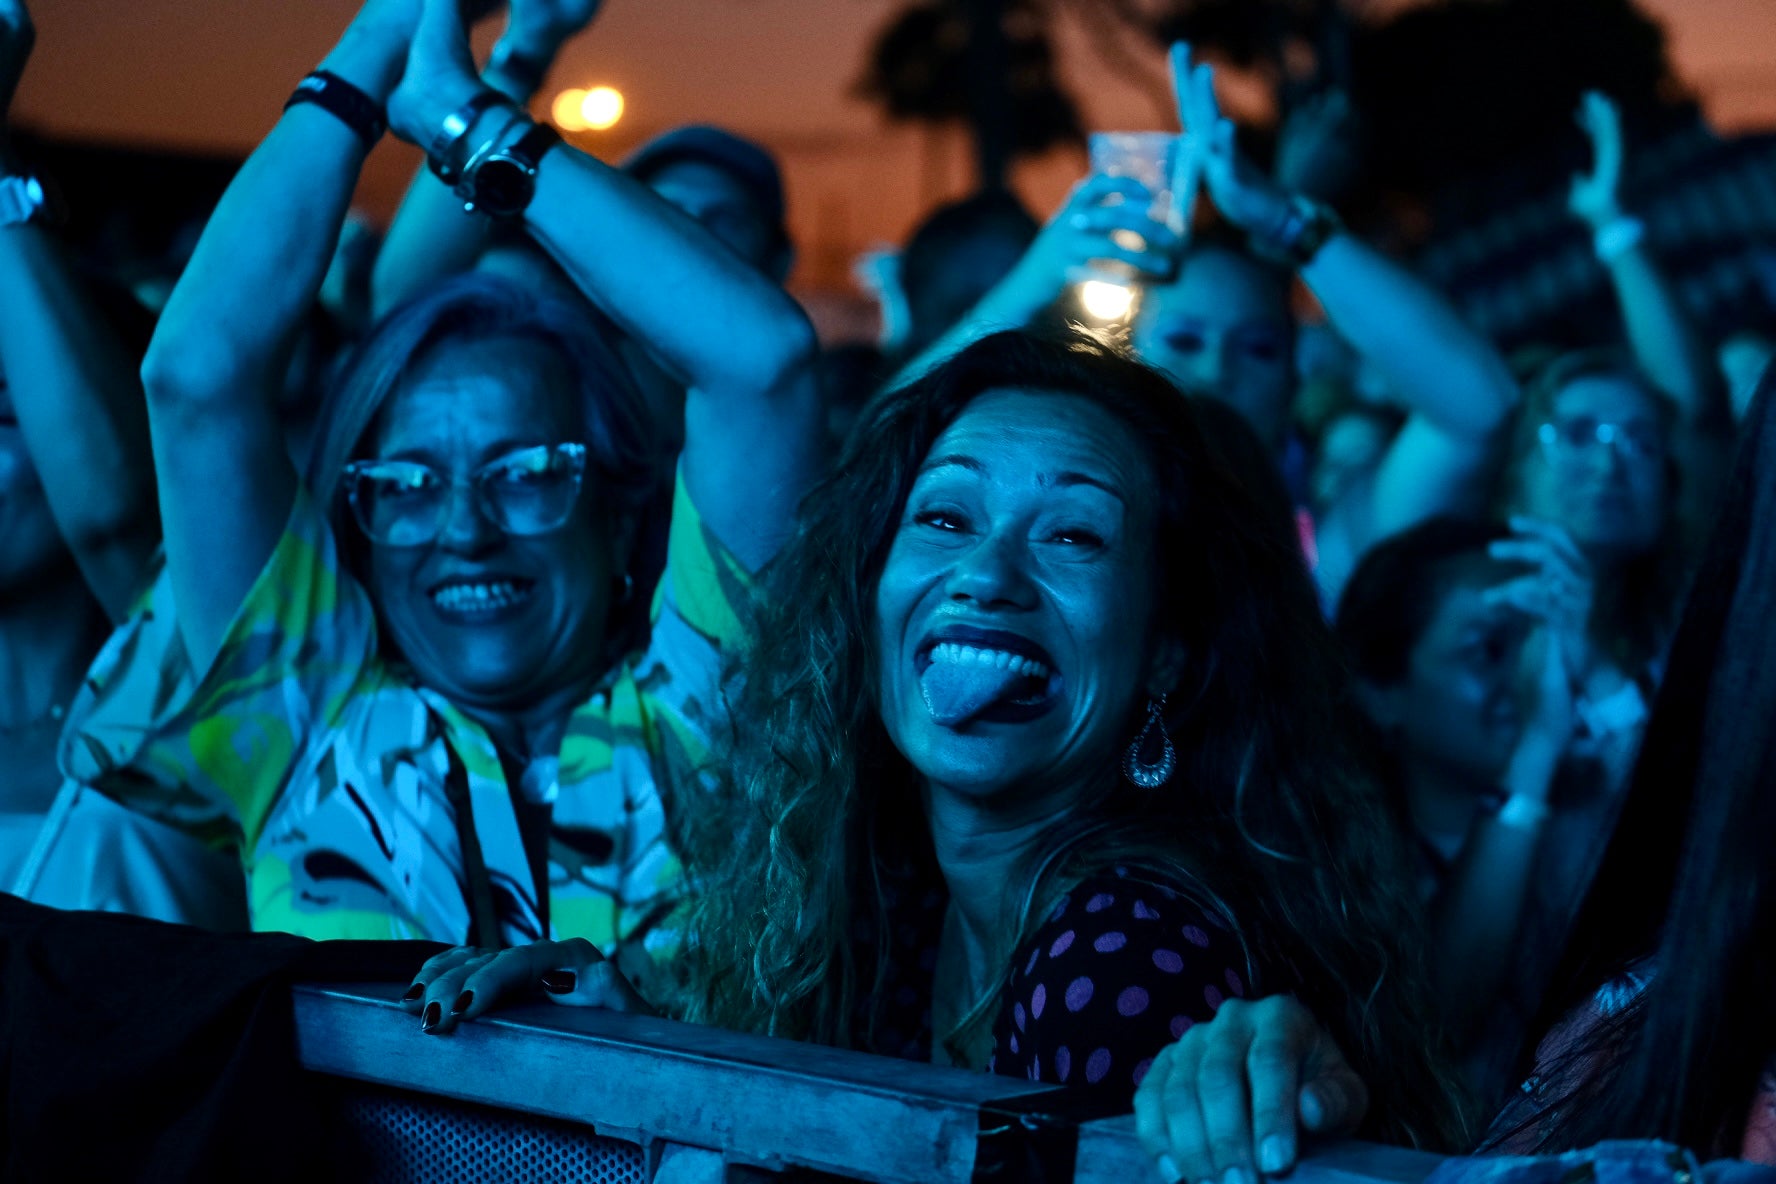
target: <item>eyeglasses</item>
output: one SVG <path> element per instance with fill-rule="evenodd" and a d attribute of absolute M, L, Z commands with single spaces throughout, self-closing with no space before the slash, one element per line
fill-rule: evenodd
<path fill-rule="evenodd" d="M 445 527 L 458 485 L 468 484 L 477 510 L 507 534 L 534 537 L 560 528 L 570 515 L 581 488 L 586 464 L 586 446 L 575 442 L 519 449 L 484 464 L 460 480 L 419 462 L 399 460 L 363 460 L 346 465 L 342 478 L 354 515 L 365 535 L 376 544 L 397 547 L 421 546 L 435 541 Z"/>
<path fill-rule="evenodd" d="M 1655 427 L 1642 423 L 1619 424 L 1600 420 L 1587 416 L 1579 416 L 1570 419 L 1544 422 L 1538 430 L 1538 439 L 1551 455 L 1564 458 L 1577 457 L 1595 446 L 1614 448 L 1619 455 L 1628 460 L 1663 459 L 1666 450 L 1663 436 Z"/>

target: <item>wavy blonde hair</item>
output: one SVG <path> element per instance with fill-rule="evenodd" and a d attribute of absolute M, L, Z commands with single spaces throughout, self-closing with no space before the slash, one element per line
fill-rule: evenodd
<path fill-rule="evenodd" d="M 1110 760 L 1083 793 L 1081 809 L 1036 844 L 999 950 L 1005 967 L 1057 897 L 1091 873 L 1127 863 L 1184 886 L 1240 933 L 1270 992 L 1292 989 L 1321 1018 L 1375 1091 L 1375 1135 L 1449 1148 L 1463 1137 L 1436 1062 L 1419 969 L 1416 920 L 1389 817 L 1377 790 L 1346 753 L 1346 692 L 1296 539 L 1207 444 L 1192 408 L 1162 376 L 1101 344 L 1004 333 L 982 340 L 913 385 L 879 396 L 863 412 L 834 474 L 805 500 L 795 536 L 765 576 L 753 644 L 732 687 L 734 728 L 722 773 L 726 810 L 700 811 L 683 841 L 695 882 L 684 971 L 684 1012 L 696 1021 L 843 1046 L 859 1043 L 858 1002 L 879 987 L 884 970 L 885 882 L 932 857 L 915 771 L 889 740 L 878 711 L 873 595 L 914 477 L 934 441 L 979 394 L 1006 388 L 1072 393 L 1112 413 L 1145 442 L 1158 501 L 1156 629 L 1182 640 L 1189 657 L 1166 720 L 1179 757 L 1176 775 L 1155 791 L 1132 786 Z M 991 1016 L 999 982 L 969 1017 L 974 1026 Z"/>

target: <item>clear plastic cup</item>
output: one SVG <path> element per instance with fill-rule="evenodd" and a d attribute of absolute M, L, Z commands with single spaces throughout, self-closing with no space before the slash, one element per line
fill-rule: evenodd
<path fill-rule="evenodd" d="M 1173 190 L 1181 138 L 1176 134 L 1161 132 L 1110 132 L 1093 134 L 1088 138 L 1090 165 L 1093 174 L 1116 178 L 1126 177 L 1136 180 L 1152 192 L 1153 200 L 1149 212 L 1155 220 L 1170 225 L 1176 221 L 1173 205 Z"/>

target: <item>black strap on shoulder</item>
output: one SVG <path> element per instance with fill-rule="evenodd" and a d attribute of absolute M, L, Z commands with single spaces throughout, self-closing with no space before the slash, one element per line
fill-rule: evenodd
<path fill-rule="evenodd" d="M 467 944 L 495 949 L 503 948 L 504 944 L 490 878 L 474 822 L 466 768 L 454 747 L 446 738 L 444 742 L 448 758 L 446 794 L 452 808 L 462 857 L 471 921 Z"/>

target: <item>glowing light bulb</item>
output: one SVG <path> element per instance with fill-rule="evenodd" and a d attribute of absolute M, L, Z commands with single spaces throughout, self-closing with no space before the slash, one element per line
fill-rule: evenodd
<path fill-rule="evenodd" d="M 1118 321 L 1126 317 L 1132 307 L 1134 294 L 1132 289 L 1123 285 L 1095 280 L 1084 282 L 1080 289 L 1080 302 L 1087 314 L 1100 321 Z"/>
<path fill-rule="evenodd" d="M 598 86 L 587 90 L 581 103 L 579 113 L 586 126 L 592 130 L 605 130 L 615 125 L 622 117 L 625 107 L 625 100 L 620 91 L 608 86 Z"/>
<path fill-rule="evenodd" d="M 551 112 L 553 121 L 560 130 L 571 132 L 587 130 L 590 125 L 581 112 L 589 93 L 584 88 L 572 88 L 561 92 L 553 102 Z"/>

